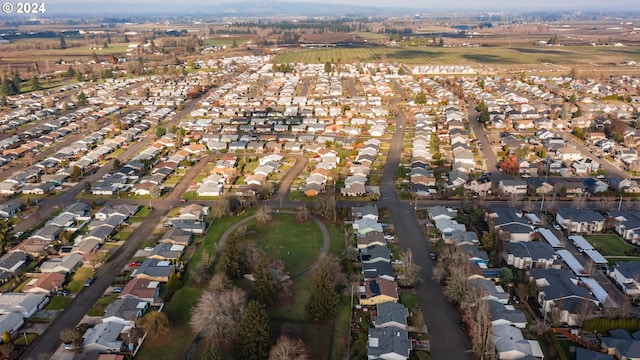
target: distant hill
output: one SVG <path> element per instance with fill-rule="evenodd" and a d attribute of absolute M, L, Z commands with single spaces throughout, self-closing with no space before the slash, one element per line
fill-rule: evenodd
<path fill-rule="evenodd" d="M 63 15 L 76 16 L 80 15 L 131 16 L 217 16 L 226 17 L 230 16 L 247 17 L 257 16 L 261 17 L 278 16 L 334 16 L 338 15 L 359 16 L 391 15 L 396 14 L 411 14 L 417 10 L 408 8 L 364 6 L 360 5 L 336 4 L 297 2 L 256 1 L 219 3 L 213 2 L 197 4 L 179 1 L 151 4 L 146 1 L 116 2 L 80 2 L 70 1 L 66 3 L 63 0 L 49 6 L 47 10 L 47 15 Z"/>

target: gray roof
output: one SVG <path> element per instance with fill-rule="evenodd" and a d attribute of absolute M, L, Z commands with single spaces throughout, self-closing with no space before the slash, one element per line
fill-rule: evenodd
<path fill-rule="evenodd" d="M 384 328 L 370 328 L 368 334 L 368 346 L 367 353 L 368 357 L 373 359 L 380 358 L 384 355 L 394 353 L 408 358 L 412 349 L 412 345 L 408 338 L 408 334 L 405 330 L 391 327 L 386 327 Z"/>
<path fill-rule="evenodd" d="M 509 300 L 509 295 L 505 291 L 499 291 L 499 287 L 495 283 L 494 281 L 486 279 L 480 278 L 470 279 L 470 281 L 475 287 L 480 288 L 489 296 L 502 300 Z"/>
<path fill-rule="evenodd" d="M 150 277 L 166 277 L 168 278 L 171 273 L 173 266 L 171 266 L 170 261 L 154 259 L 146 258 L 140 266 L 132 272 L 131 276 L 136 277 L 139 275 L 146 275 Z"/>
<path fill-rule="evenodd" d="M 629 279 L 634 279 L 640 275 L 640 262 L 635 262 L 630 261 L 626 262 L 617 262 L 614 267 L 618 272 L 624 276 Z"/>
<path fill-rule="evenodd" d="M 172 259 L 178 259 L 181 257 L 184 250 L 184 245 L 177 245 L 169 243 L 160 243 L 155 246 L 151 252 L 148 257 L 153 257 L 167 259 L 167 260 Z"/>
<path fill-rule="evenodd" d="M 15 252 L 11 252 L 4 255 L 0 258 L 0 269 L 9 272 L 14 272 L 24 264 L 26 263 L 27 259 L 27 255 L 19 250 Z"/>
<path fill-rule="evenodd" d="M 383 325 L 391 322 L 395 322 L 400 324 L 407 325 L 407 318 L 409 315 L 408 309 L 403 305 L 399 303 L 395 302 L 385 302 L 377 305 L 377 315 L 373 321 L 376 327 L 383 326 Z"/>
<path fill-rule="evenodd" d="M 369 206 L 356 207 L 352 207 L 352 212 L 353 216 L 358 218 L 363 217 L 367 215 L 373 215 L 377 218 L 379 216 L 379 212 L 377 206 L 373 205 L 374 206 L 367 205 Z"/>
<path fill-rule="evenodd" d="M 490 316 L 492 321 L 501 320 L 501 319 L 506 320 L 512 323 L 527 323 L 526 317 L 522 311 L 510 308 L 499 302 L 494 300 L 486 300 L 489 307 Z"/>
<path fill-rule="evenodd" d="M 143 315 L 147 306 L 147 302 L 134 298 L 121 298 L 116 300 L 107 306 L 104 313 L 103 318 L 112 317 L 116 317 L 125 320 L 131 321 L 135 321 L 139 317 Z"/>
<path fill-rule="evenodd" d="M 604 216 L 599 213 L 589 209 L 562 208 L 558 210 L 558 214 L 564 219 L 568 219 L 574 222 L 583 223 L 587 223 L 600 222 L 605 220 Z"/>
<path fill-rule="evenodd" d="M 506 247 L 506 251 L 508 254 L 512 254 L 516 257 L 521 258 L 530 258 L 535 261 L 541 259 L 555 259 L 557 256 L 557 254 L 553 248 L 548 244 L 537 241 L 531 241 L 527 242 L 511 242 L 507 243 Z"/>
<path fill-rule="evenodd" d="M 539 285 L 539 290 L 545 292 L 545 298 L 549 300 L 558 299 L 563 299 L 563 307 L 567 310 L 571 310 L 571 304 L 568 305 L 569 297 L 588 299 L 593 301 L 597 301 L 587 288 L 582 286 L 576 285 L 577 278 L 571 270 L 559 269 L 539 269 L 535 268 L 530 270 L 531 276 L 536 280 L 544 278 L 548 284 L 543 285 Z"/>
<path fill-rule="evenodd" d="M 619 353 L 623 356 L 627 358 L 632 359 L 640 358 L 640 340 L 633 337 L 631 335 L 628 331 L 620 329 L 615 329 L 610 331 L 611 337 L 602 337 L 602 341 L 606 348 L 613 348 L 617 349 Z"/>
<path fill-rule="evenodd" d="M 391 261 L 392 254 L 390 249 L 384 246 L 376 245 L 371 245 L 366 248 L 360 250 L 360 255 L 362 263 L 374 261 L 384 261 L 388 262 Z"/>
<path fill-rule="evenodd" d="M 362 263 L 362 270 L 365 279 L 374 279 L 380 276 L 386 276 L 390 277 L 395 278 L 395 273 L 391 264 L 386 262 L 378 262 L 374 263 Z"/>
<path fill-rule="evenodd" d="M 106 323 L 99 323 L 92 328 L 88 329 L 84 336 L 84 347 L 94 351 L 107 351 L 111 350 L 115 352 L 119 352 L 123 343 L 119 338 L 121 333 L 124 329 L 126 325 L 114 322 L 108 322 Z"/>
<path fill-rule="evenodd" d="M 625 219 L 622 223 L 626 230 L 636 229 L 640 228 L 640 212 L 635 211 L 612 211 L 607 214 L 612 217 L 617 218 L 621 217 Z"/>

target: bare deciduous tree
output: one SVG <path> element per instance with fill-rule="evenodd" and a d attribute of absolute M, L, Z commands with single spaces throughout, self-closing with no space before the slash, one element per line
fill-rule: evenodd
<path fill-rule="evenodd" d="M 265 224 L 272 219 L 271 210 L 270 206 L 265 205 L 264 206 L 259 208 L 256 213 L 256 219 L 259 223 L 264 224 Z"/>
<path fill-rule="evenodd" d="M 308 350 L 305 344 L 302 340 L 287 335 L 283 335 L 279 337 L 269 353 L 269 360 L 309 360 Z"/>
<path fill-rule="evenodd" d="M 400 268 L 400 273 L 404 275 L 401 279 L 398 280 L 399 284 L 403 286 L 415 286 L 421 282 L 422 280 L 420 275 L 421 267 L 413 262 L 413 256 L 412 251 L 409 249 L 403 251 L 401 257 L 402 265 Z"/>
<path fill-rule="evenodd" d="M 235 287 L 212 291 L 208 291 L 204 293 L 197 302 L 192 313 L 190 324 L 193 331 L 201 334 L 211 342 L 221 347 L 228 347 L 232 345 L 236 338 L 237 334 L 236 330 L 246 304 L 246 296 L 243 290 Z"/>

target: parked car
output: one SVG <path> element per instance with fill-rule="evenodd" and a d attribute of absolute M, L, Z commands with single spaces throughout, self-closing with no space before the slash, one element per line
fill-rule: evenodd
<path fill-rule="evenodd" d="M 84 284 L 85 287 L 89 287 L 95 280 L 95 277 L 91 277 L 87 279 Z"/>
<path fill-rule="evenodd" d="M 60 289 L 56 291 L 56 295 L 61 296 L 68 296 L 70 293 L 70 291 L 66 289 Z"/>
<path fill-rule="evenodd" d="M 122 293 L 123 289 L 122 287 L 115 287 L 112 289 L 112 293 L 116 294 L 118 293 Z"/>
<path fill-rule="evenodd" d="M 559 231 L 563 230 L 562 229 L 559 224 L 553 224 L 553 228 Z"/>
<path fill-rule="evenodd" d="M 437 259 L 437 255 L 433 252 L 430 252 L 429 255 L 431 259 L 431 260 L 435 261 Z"/>

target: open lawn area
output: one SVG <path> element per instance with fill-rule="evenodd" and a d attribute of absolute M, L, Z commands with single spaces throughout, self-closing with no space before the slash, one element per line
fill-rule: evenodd
<path fill-rule="evenodd" d="M 311 221 L 303 222 L 296 222 L 294 214 L 289 214 L 275 213 L 270 221 L 265 224 L 261 224 L 254 220 L 248 222 L 249 234 L 243 241 L 253 241 L 263 250 L 272 257 L 280 259 L 285 263 L 285 270 L 293 275 L 301 273 L 310 267 L 317 259 L 320 254 L 323 244 L 321 231 L 315 222 Z"/>
<path fill-rule="evenodd" d="M 636 247 L 625 242 L 620 237 L 615 234 L 600 234 L 598 235 L 585 235 L 584 238 L 598 250 L 603 253 L 603 256 L 626 256 L 626 251 L 632 250 Z"/>
<path fill-rule="evenodd" d="M 346 340 L 348 336 L 349 310 L 349 298 L 343 298 L 338 308 L 336 320 L 313 323 L 308 322 L 305 307 L 311 292 L 311 274 L 305 274 L 293 280 L 293 295 L 289 300 L 272 306 L 269 310 L 273 333 L 277 338 L 283 325 L 293 326 L 299 330 L 313 354 L 322 354 L 316 359 L 342 359 L 346 350 Z M 272 256 L 281 258 L 285 263 L 285 268 L 293 273 L 307 269 L 318 257 L 322 243 L 322 233 L 313 221 L 302 223 L 295 222 L 295 216 L 291 214 L 274 213 L 272 221 L 263 225 L 252 220 L 246 225 L 255 232 L 240 241 L 254 241 Z M 136 358 L 146 360 L 183 357 L 195 335 L 191 330 L 189 324 L 192 308 L 204 290 L 204 286 L 196 282 L 191 272 L 198 267 L 190 265 L 183 279 L 184 286 L 175 293 L 164 309 L 171 323 L 171 332 L 158 338 L 147 338 Z M 189 264 L 198 264 L 205 252 L 215 252 L 221 235 L 229 228 L 239 221 L 256 213 L 254 208 L 239 216 L 215 219 Z M 327 224 L 331 242 L 330 254 L 339 254 L 344 246 L 342 227 Z M 201 341 L 195 354 L 200 354 L 207 344 Z M 246 280 L 238 280 L 241 287 L 249 286 Z M 288 251 L 292 252 L 291 256 L 287 255 Z"/>
<path fill-rule="evenodd" d="M 59 296 L 51 296 L 48 304 L 46 305 L 45 310 L 63 310 L 72 299 L 71 297 Z"/>
<path fill-rule="evenodd" d="M 87 279 L 92 276 L 94 271 L 89 267 L 84 267 L 78 268 L 73 275 L 72 280 L 68 283 L 66 287 L 70 292 L 75 293 L 79 292 L 84 288 L 84 284 Z"/>

